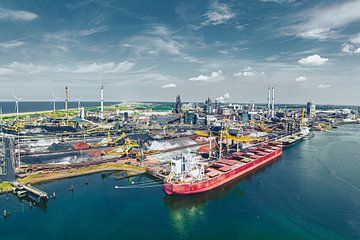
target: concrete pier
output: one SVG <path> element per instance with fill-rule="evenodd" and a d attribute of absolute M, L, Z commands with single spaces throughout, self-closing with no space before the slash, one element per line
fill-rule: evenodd
<path fill-rule="evenodd" d="M 47 193 L 41 190 L 30 185 L 23 185 L 17 182 L 13 182 L 11 183 L 16 189 L 20 189 L 22 188 L 24 189 L 31 194 L 37 197 L 41 200 L 48 200 L 49 198 Z"/>

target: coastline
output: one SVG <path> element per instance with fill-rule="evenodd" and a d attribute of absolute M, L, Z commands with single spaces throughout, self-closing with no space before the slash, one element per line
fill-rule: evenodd
<path fill-rule="evenodd" d="M 146 172 L 144 168 L 134 166 L 130 166 L 123 163 L 112 163 L 110 164 L 105 164 L 97 166 L 92 166 L 84 168 L 74 169 L 68 170 L 63 172 L 47 173 L 39 173 L 26 176 L 27 177 L 16 179 L 22 184 L 37 184 L 54 180 L 58 180 L 62 179 L 75 177 L 92 174 L 101 172 L 114 171 L 123 171 L 130 172 L 135 175 L 142 174 Z"/>

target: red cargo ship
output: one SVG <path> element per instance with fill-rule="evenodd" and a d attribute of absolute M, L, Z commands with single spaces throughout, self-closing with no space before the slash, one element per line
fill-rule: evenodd
<path fill-rule="evenodd" d="M 247 173 L 255 170 L 278 158 L 282 155 L 282 147 L 274 143 L 266 143 L 260 146 L 251 148 L 246 151 L 233 153 L 230 158 L 223 158 L 216 161 L 205 167 L 205 164 L 195 162 L 194 158 L 186 158 L 182 156 L 171 161 L 171 174 L 164 179 L 164 191 L 169 195 L 183 195 L 199 193 L 214 189 Z"/>

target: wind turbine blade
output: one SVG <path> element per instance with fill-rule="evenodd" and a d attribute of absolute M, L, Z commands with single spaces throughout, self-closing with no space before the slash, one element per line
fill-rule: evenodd
<path fill-rule="evenodd" d="M 16 99 L 18 99 L 16 95 L 12 92 L 11 91 L 12 96 Z"/>

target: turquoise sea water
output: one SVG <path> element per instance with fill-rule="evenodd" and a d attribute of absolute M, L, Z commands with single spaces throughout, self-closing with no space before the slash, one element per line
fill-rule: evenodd
<path fill-rule="evenodd" d="M 152 179 L 145 176 L 116 181 L 110 174 L 98 174 L 82 177 L 67 179 L 40 185 L 40 188 L 50 193 L 55 191 L 58 198 L 49 200 L 46 206 L 30 208 L 26 202 L 22 203 L 10 194 L 7 201 L 5 195 L 0 196 L 0 210 L 7 209 L 13 214 L 6 219 L 0 218 L 0 239 L 154 239 L 321 239 L 360 239 L 360 125 L 347 125 L 330 132 L 316 133 L 316 137 L 284 150 L 283 158 L 242 179 L 205 194 L 181 197 L 170 197 L 165 195 L 160 186 L 138 189 L 114 189 L 115 185 L 126 186 L 140 182 L 149 183 Z M 74 192 L 67 191 L 71 183 L 76 187 Z M 85 184 L 87 177 L 90 184 Z"/>

